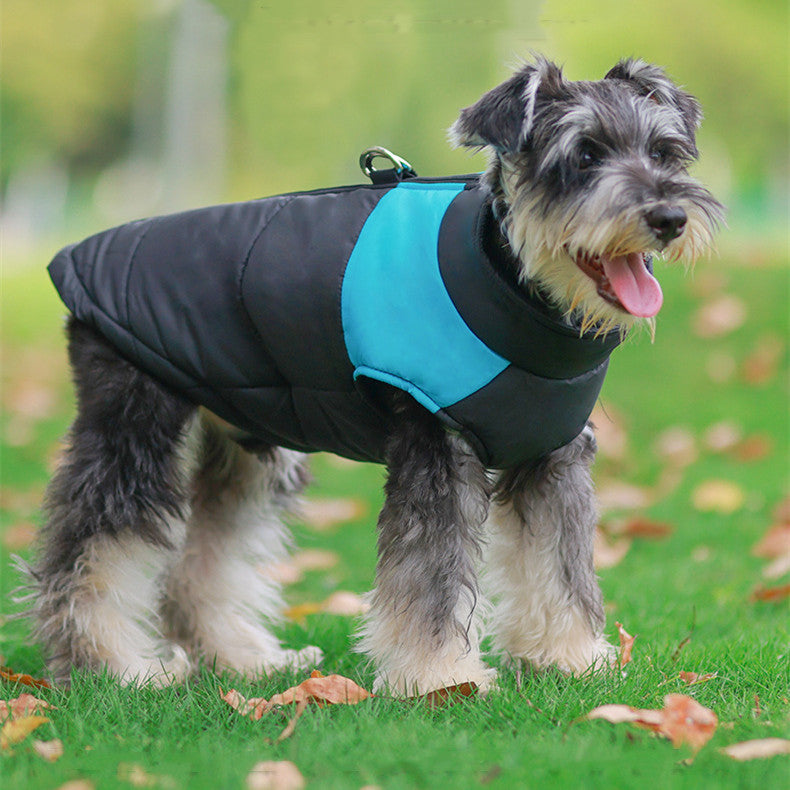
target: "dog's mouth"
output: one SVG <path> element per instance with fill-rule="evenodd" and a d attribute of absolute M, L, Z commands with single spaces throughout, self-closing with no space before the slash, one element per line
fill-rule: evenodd
<path fill-rule="evenodd" d="M 624 311 L 636 317 L 654 317 L 659 311 L 663 302 L 663 295 L 660 285 L 652 273 L 652 256 L 645 251 L 613 256 L 594 254 L 581 250 L 573 258 L 580 270 L 594 281 L 599 296 Z"/>

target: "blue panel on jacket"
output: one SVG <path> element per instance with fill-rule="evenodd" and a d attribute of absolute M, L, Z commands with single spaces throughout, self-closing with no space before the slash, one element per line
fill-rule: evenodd
<path fill-rule="evenodd" d="M 451 405 L 483 387 L 508 366 L 508 362 L 490 349 L 471 331 L 456 309 L 446 290 L 440 274 L 437 250 L 440 225 L 448 206 L 464 188 L 464 183 L 417 183 L 403 182 L 383 197 L 365 223 L 347 265 L 342 288 L 342 323 L 348 355 L 355 368 L 355 377 L 363 376 L 389 383 L 406 391 L 432 412 Z"/>

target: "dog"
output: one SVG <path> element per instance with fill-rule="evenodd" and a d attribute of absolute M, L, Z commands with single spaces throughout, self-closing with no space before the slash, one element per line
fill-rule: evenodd
<path fill-rule="evenodd" d="M 295 507 L 309 478 L 305 454 L 321 450 L 386 464 L 385 502 L 379 516 L 376 579 L 358 645 L 376 664 L 375 689 L 409 696 L 467 681 L 486 691 L 496 676 L 481 660 L 481 632 L 491 630 L 494 647 L 508 660 L 578 674 L 612 665 L 601 594 L 593 568 L 593 536 L 597 517 L 590 469 L 596 450 L 591 415 L 611 353 L 629 331 L 653 323 L 664 298 L 652 271 L 653 254 L 693 260 L 710 246 L 724 208 L 686 169 L 699 156 L 694 138 L 701 119 L 700 104 L 655 66 L 633 59 L 620 61 L 599 82 L 568 81 L 556 64 L 539 56 L 463 111 L 449 132 L 452 144 L 489 153 L 483 175 L 421 180 L 397 169 L 391 182 L 298 193 L 127 224 L 62 250 L 49 269 L 69 309 L 68 336 L 78 407 L 63 459 L 44 496 L 45 523 L 30 574 L 34 636 L 43 643 L 54 678 L 67 683 L 72 668 L 107 671 L 126 683 L 170 683 L 186 677 L 199 661 L 251 675 L 314 665 L 323 658 L 318 648 L 285 649 L 270 629 L 282 606 L 279 587 L 266 568 L 286 557 L 290 541 L 281 516 Z M 484 607 L 476 570 L 481 565 L 489 607 Z"/>

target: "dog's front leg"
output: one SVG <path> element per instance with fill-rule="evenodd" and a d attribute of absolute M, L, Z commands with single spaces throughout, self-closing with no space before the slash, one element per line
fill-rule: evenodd
<path fill-rule="evenodd" d="M 593 539 L 597 518 L 590 468 L 596 449 L 592 428 L 588 426 L 573 442 L 549 454 L 540 464 L 503 473 L 498 482 L 488 526 L 489 532 L 486 555 L 486 591 L 494 601 L 492 624 L 497 647 L 512 659 L 522 659 L 538 669 L 554 665 L 566 672 L 582 672 L 591 667 L 602 667 L 611 664 L 613 650 L 602 634 L 605 620 L 601 594 L 593 568 Z"/>
<path fill-rule="evenodd" d="M 371 609 L 362 631 L 361 648 L 373 658 L 377 667 L 376 689 L 386 688 L 399 695 L 412 695 L 469 681 L 485 691 L 494 673 L 480 662 L 479 638 L 475 615 L 478 592 L 474 568 L 479 532 L 487 514 L 489 486 L 484 468 L 460 438 L 448 434 L 431 415 L 414 406 L 405 406 L 407 414 L 390 436 L 387 448 L 388 477 L 385 503 L 379 517 L 378 563 Z"/>

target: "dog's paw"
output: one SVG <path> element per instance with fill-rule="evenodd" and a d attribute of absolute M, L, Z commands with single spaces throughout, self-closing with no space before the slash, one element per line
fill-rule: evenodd
<path fill-rule="evenodd" d="M 514 665 L 522 663 L 537 671 L 555 668 L 566 675 L 580 675 L 611 670 L 617 666 L 617 650 L 601 636 L 585 640 L 553 646 L 551 650 L 543 650 L 521 655 L 507 654 L 502 661 L 506 664 Z"/>
<path fill-rule="evenodd" d="M 397 697 L 409 697 L 420 696 L 436 690 L 448 688 L 466 683 L 475 684 L 479 695 L 484 696 L 490 691 L 496 688 L 496 670 L 486 666 L 476 659 L 462 659 L 446 665 L 435 665 L 422 668 L 416 671 L 408 671 L 398 670 L 389 672 L 382 668 L 378 672 L 373 687 L 373 693 L 387 693 Z"/>
<path fill-rule="evenodd" d="M 280 668 L 291 668 L 297 670 L 303 670 L 315 667 L 323 661 L 323 651 L 316 646 L 309 646 L 300 650 L 287 650 L 283 651 L 283 663 Z"/>
<path fill-rule="evenodd" d="M 121 684 L 138 686 L 149 685 L 156 688 L 160 688 L 181 682 L 192 672 L 192 665 L 186 652 L 182 647 L 174 644 L 168 644 L 162 650 L 162 656 L 149 659 L 140 659 L 132 663 L 121 666 L 109 662 L 105 665 L 108 672 L 117 676 Z"/>

